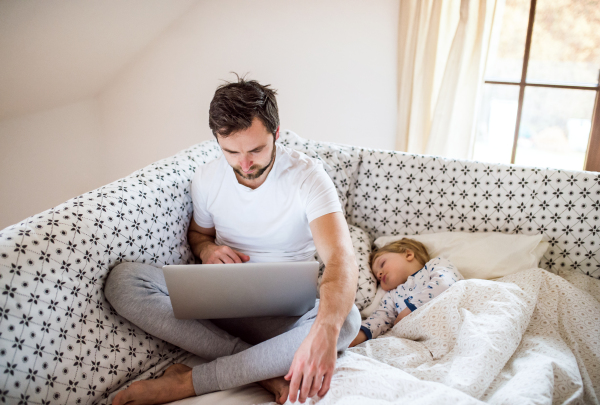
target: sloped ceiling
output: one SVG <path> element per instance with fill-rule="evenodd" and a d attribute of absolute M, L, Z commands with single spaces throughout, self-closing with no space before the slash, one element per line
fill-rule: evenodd
<path fill-rule="evenodd" d="M 198 0 L 0 0 L 0 120 L 61 105 L 97 95 L 119 71 L 134 59 L 175 20 L 196 4 Z"/>

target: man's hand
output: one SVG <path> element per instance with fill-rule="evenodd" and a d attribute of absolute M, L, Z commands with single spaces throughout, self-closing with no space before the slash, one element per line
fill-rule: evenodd
<path fill-rule="evenodd" d="M 296 352 L 288 374 L 284 376 L 285 380 L 290 381 L 289 394 L 289 399 L 293 404 L 298 399 L 303 404 L 307 398 L 312 397 L 317 394 L 321 398 L 328 392 L 333 374 L 337 357 L 337 350 L 336 348 L 339 331 L 332 327 L 324 326 L 319 326 L 315 324 L 306 338 Z"/>
<path fill-rule="evenodd" d="M 406 308 L 402 311 L 401 311 L 394 322 L 394 326 L 395 325 L 412 312 L 409 308 Z"/>
<path fill-rule="evenodd" d="M 214 244 L 206 244 L 201 254 L 200 258 L 203 264 L 215 264 L 236 263 L 240 263 L 247 262 L 250 258 L 249 256 L 235 250 L 227 246 L 221 246 Z"/>
<path fill-rule="evenodd" d="M 192 217 L 188 231 L 188 240 L 195 256 L 201 259 L 203 264 L 241 263 L 249 261 L 250 257 L 227 246 L 219 246 L 214 243 L 216 232 L 215 228 L 203 228 L 196 224 Z"/>
<path fill-rule="evenodd" d="M 294 402 L 298 399 L 303 403 L 306 399 L 315 395 L 324 396 L 329 390 L 337 356 L 337 346 L 339 333 L 354 303 L 358 274 L 358 267 L 346 221 L 341 212 L 334 212 L 314 219 L 309 223 L 316 248 L 325 265 L 320 291 L 320 298 L 318 314 L 309 333 L 296 352 L 288 373 L 284 378 L 290 382 L 289 393 L 289 401 Z"/>

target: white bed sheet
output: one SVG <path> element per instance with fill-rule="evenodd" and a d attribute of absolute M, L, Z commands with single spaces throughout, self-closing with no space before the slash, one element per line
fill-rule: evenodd
<path fill-rule="evenodd" d="M 435 299 L 407 317 L 386 334 L 349 350 L 338 359 L 330 391 L 324 398 L 311 398 L 306 404 L 437 404 L 541 404 L 599 404 L 600 393 L 600 281 L 575 272 L 563 271 L 559 276 L 534 267 L 493 281 L 472 279 L 459 282 Z M 274 404 L 272 395 L 255 383 L 240 388 L 210 394 L 171 403 L 178 405 L 232 404 Z M 185 361 L 189 366 L 203 361 L 195 356 Z"/>
<path fill-rule="evenodd" d="M 600 393 L 600 304 L 597 299 L 600 289 L 600 281 L 574 273 L 565 275 L 576 287 L 565 279 L 541 269 L 529 269 L 493 281 L 481 280 L 467 280 L 457 283 L 443 294 L 407 317 L 386 334 L 349 350 L 338 359 L 330 391 L 324 398 L 310 399 L 309 404 L 438 404 L 481 404 L 576 403 L 597 404 Z"/>

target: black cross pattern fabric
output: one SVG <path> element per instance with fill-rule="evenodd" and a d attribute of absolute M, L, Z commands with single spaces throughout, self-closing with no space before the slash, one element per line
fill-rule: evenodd
<path fill-rule="evenodd" d="M 551 246 L 540 262 L 540 267 L 556 273 L 560 268 L 573 269 L 600 279 L 600 173 L 519 167 L 512 165 L 489 164 L 396 152 L 365 150 L 362 156 L 362 163 L 350 190 L 348 220 L 366 230 L 374 238 L 385 235 L 405 235 L 448 231 L 520 233 L 529 235 L 542 233 Z"/>

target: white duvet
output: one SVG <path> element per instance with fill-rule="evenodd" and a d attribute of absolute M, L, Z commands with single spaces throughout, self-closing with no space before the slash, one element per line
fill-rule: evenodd
<path fill-rule="evenodd" d="M 350 349 L 338 359 L 330 391 L 325 397 L 311 399 L 306 403 L 333 404 L 469 404 L 474 403 L 513 404 L 579 403 L 599 404 L 600 393 L 600 281 L 575 273 L 566 273 L 561 277 L 540 269 L 529 269 L 492 281 L 471 279 L 457 283 L 433 301 L 408 316 L 385 335 Z"/>

